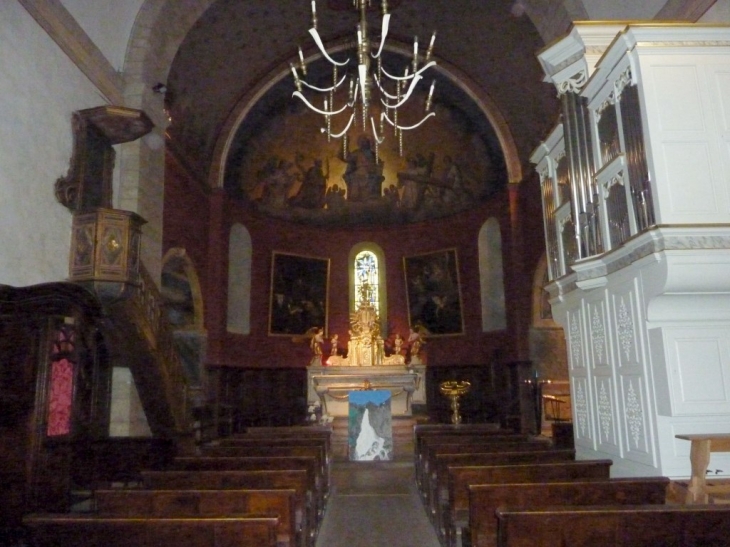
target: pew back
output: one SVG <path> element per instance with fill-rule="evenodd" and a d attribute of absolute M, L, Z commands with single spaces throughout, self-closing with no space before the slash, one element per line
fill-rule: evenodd
<path fill-rule="evenodd" d="M 296 493 L 293 489 L 283 490 L 158 490 L 114 489 L 95 492 L 95 502 L 97 514 L 103 517 L 136 518 L 150 517 L 155 518 L 227 517 L 249 514 L 265 514 L 278 516 L 277 540 L 280 545 L 295 545 L 296 540 L 301 546 L 303 534 L 301 528 L 303 516 L 296 511 Z"/>
<path fill-rule="evenodd" d="M 331 462 L 331 442 L 333 430 L 331 426 L 293 426 L 291 427 L 257 427 L 247 428 L 245 433 L 221 441 L 222 446 L 230 442 L 234 443 L 237 438 L 287 439 L 316 439 L 324 443 L 328 461 Z"/>
<path fill-rule="evenodd" d="M 426 450 L 429 443 L 434 444 L 456 442 L 462 441 L 462 444 L 471 438 L 480 442 L 492 440 L 505 442 L 510 441 L 516 442 L 530 440 L 527 435 L 517 433 L 513 431 L 500 429 L 492 424 L 471 424 L 463 425 L 441 424 L 425 424 L 418 426 L 414 426 L 414 460 L 416 468 L 416 480 L 420 485 L 420 470 L 426 457 Z"/>
<path fill-rule="evenodd" d="M 329 485 L 329 467 L 325 447 L 321 445 L 271 445 L 266 441 L 262 440 L 258 442 L 245 445 L 217 446 L 206 446 L 201 449 L 202 456 L 211 457 L 233 458 L 242 457 L 264 457 L 268 458 L 281 457 L 314 457 L 317 461 L 317 473 L 323 483 L 323 491 L 328 493 Z"/>
<path fill-rule="evenodd" d="M 514 442 L 508 441 L 500 441 L 494 442 L 490 441 L 465 443 L 456 441 L 433 444 L 424 447 L 424 454 L 420 464 L 420 474 L 417 470 L 417 475 L 420 475 L 422 487 L 435 464 L 435 458 L 437 454 L 460 454 L 483 453 L 516 452 L 525 452 L 548 451 L 553 449 L 550 443 L 545 442 L 523 441 Z"/>
<path fill-rule="evenodd" d="M 24 518 L 24 524 L 30 529 L 34 547 L 66 547 L 76 545 L 91 547 L 114 547 L 172 545 L 183 545 L 190 547 L 276 547 L 276 534 L 277 518 L 266 516 L 247 516 L 205 519 L 193 518 L 110 518 L 87 516 L 50 515 L 29 515 Z"/>
<path fill-rule="evenodd" d="M 311 488 L 306 470 L 300 469 L 288 470 L 239 470 L 217 471 L 142 471 L 143 487 L 154 490 L 200 490 L 253 489 L 266 490 L 289 489 L 294 490 L 296 494 L 296 511 L 304 515 L 304 533 L 310 540 L 314 535 L 318 527 L 317 505 L 311 492 Z"/>
<path fill-rule="evenodd" d="M 448 474 L 447 470 L 449 466 L 479 466 L 512 465 L 531 463 L 556 463 L 568 461 L 574 461 L 575 454 L 574 450 L 552 450 L 548 451 L 479 453 L 453 454 L 436 454 L 432 472 L 425 482 L 427 504 L 433 513 L 436 509 L 439 503 L 448 501 Z"/>
<path fill-rule="evenodd" d="M 593 547 L 597 546 L 606 547 L 719 547 L 728 545 L 730 534 L 730 507 L 719 505 L 640 505 L 636 506 L 601 506 L 544 508 L 537 511 L 497 510 L 496 515 L 498 522 L 498 546 L 503 547 Z"/>
<path fill-rule="evenodd" d="M 611 479 L 607 481 L 577 481 L 553 483 L 493 484 L 469 485 L 469 528 L 472 547 L 495 547 L 497 543 L 497 520 L 495 514 L 496 509 L 509 509 L 532 510 L 541 507 L 567 505 L 576 506 L 599 505 L 617 505 L 664 504 L 666 499 L 666 491 L 670 481 L 662 476 L 638 479 Z"/>
<path fill-rule="evenodd" d="M 523 464 L 519 465 L 447 467 L 448 479 L 448 503 L 437 509 L 438 530 L 446 539 L 448 545 L 454 545 L 462 535 L 462 530 L 468 525 L 469 493 L 469 485 L 499 483 L 522 483 L 559 482 L 575 480 L 607 480 L 610 476 L 611 460 L 587 460 L 540 464 Z"/>

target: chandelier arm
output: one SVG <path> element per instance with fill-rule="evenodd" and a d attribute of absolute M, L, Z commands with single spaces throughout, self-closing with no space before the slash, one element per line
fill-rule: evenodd
<path fill-rule="evenodd" d="M 312 110 L 322 115 L 327 116 L 337 115 L 347 109 L 349 105 L 345 104 L 340 110 L 334 111 L 322 110 L 316 107 L 309 102 L 304 96 L 304 95 L 297 91 L 292 94 L 299 98 Z"/>
<path fill-rule="evenodd" d="M 382 73 L 386 75 L 389 79 L 394 80 L 409 80 L 413 78 L 417 75 L 419 75 L 425 71 L 429 68 L 438 64 L 434 61 L 430 61 L 430 62 L 426 64 L 422 67 L 416 72 L 407 76 L 396 76 L 389 74 L 383 67 Z"/>
<path fill-rule="evenodd" d="M 356 103 L 359 96 L 359 82 L 355 84 L 354 89 L 352 97 L 346 104 L 347 104 L 348 108 L 353 108 Z"/>
<path fill-rule="evenodd" d="M 310 89 L 320 92 L 328 92 L 337 90 L 347 78 L 347 74 L 345 74 L 339 82 L 335 85 L 331 87 L 327 88 L 320 88 L 312 85 L 301 79 L 298 80 L 304 85 Z"/>
<path fill-rule="evenodd" d="M 417 124 L 409 126 L 402 126 L 396 123 L 389 118 L 386 113 L 382 115 L 388 123 L 392 126 L 400 130 L 406 131 L 418 128 L 420 126 L 428 119 L 436 115 L 434 112 L 428 114 L 420 121 Z"/>
<path fill-rule="evenodd" d="M 340 63 L 331 58 L 325 49 L 322 41 L 316 28 L 311 28 L 309 31 L 323 56 L 332 64 L 338 66 L 346 66 L 349 62 L 349 58 L 345 61 Z"/>
<path fill-rule="evenodd" d="M 379 138 L 378 134 L 373 117 L 371 115 L 370 119 L 372 127 L 373 135 L 377 144 L 382 144 L 385 138 L 384 136 L 380 137 Z"/>
<path fill-rule="evenodd" d="M 383 16 L 382 25 L 381 36 L 381 40 L 379 48 L 376 54 L 370 54 L 375 59 L 379 58 L 383 50 L 386 39 L 388 32 L 390 16 L 389 12 Z"/>
<path fill-rule="evenodd" d="M 420 76 L 413 79 L 406 93 L 402 98 L 400 102 L 396 104 L 389 104 L 383 99 L 381 99 L 381 103 L 388 108 L 392 108 L 397 109 L 407 102 L 416 86 L 421 79 L 424 79 Z"/>
<path fill-rule="evenodd" d="M 331 134 L 331 137 L 337 139 L 343 137 L 347 132 L 352 124 L 354 120 L 355 116 L 354 111 L 351 115 L 349 120 L 346 126 L 343 130 L 343 131 L 337 134 Z"/>
<path fill-rule="evenodd" d="M 373 79 L 376 83 L 378 88 L 383 95 L 389 99 L 394 100 L 398 100 L 398 99 L 397 95 L 392 95 L 387 92 L 382 86 L 379 78 L 373 78 Z M 382 98 L 381 101 L 382 103 Z"/>

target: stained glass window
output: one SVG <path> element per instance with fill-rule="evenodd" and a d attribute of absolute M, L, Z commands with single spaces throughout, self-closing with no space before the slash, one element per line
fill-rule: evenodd
<path fill-rule="evenodd" d="M 50 382 L 47 424 L 47 436 L 53 436 L 70 435 L 73 399 L 74 383 L 75 341 L 75 335 L 72 325 L 61 325 L 56 334 L 51 355 Z"/>
<path fill-rule="evenodd" d="M 379 309 L 379 304 L 378 261 L 376 255 L 370 251 L 362 251 L 355 256 L 354 273 L 354 282 L 356 303 L 356 307 L 364 298 L 369 302 L 377 309 Z"/>

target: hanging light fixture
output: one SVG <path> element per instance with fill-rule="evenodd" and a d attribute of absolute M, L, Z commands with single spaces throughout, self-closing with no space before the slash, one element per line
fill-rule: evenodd
<path fill-rule="evenodd" d="M 436 65 L 432 58 L 436 32 L 433 33 L 421 66 L 418 38 L 414 38 L 412 62 L 405 68 L 402 76 L 390 74 L 383 68 L 382 55 L 389 27 L 390 17 L 387 0 L 381 0 L 382 22 L 380 42 L 377 48 L 370 40 L 366 14 L 372 0 L 353 0 L 353 5 L 360 13 L 360 20 L 357 26 L 357 73 L 348 75 L 346 67 L 350 64 L 350 57 L 341 62 L 333 59 L 326 50 L 317 29 L 316 0 L 311 0 L 312 14 L 312 27 L 309 31 L 323 57 L 332 66 L 332 85 L 325 87 L 316 86 L 305 81 L 307 70 L 301 46 L 299 50 L 299 63 L 290 65 L 296 88 L 293 95 L 301 100 L 308 108 L 324 117 L 325 126 L 321 130 L 329 139 L 343 139 L 343 150 L 347 152 L 347 135 L 352 126 L 360 124 L 364 132 L 370 132 L 375 145 L 376 159 L 379 155 L 379 148 L 385 139 L 385 123 L 389 124 L 398 143 L 399 155 L 403 155 L 403 132 L 417 128 L 436 114 L 431 111 L 435 80 L 431 84 L 424 106 L 424 115 L 418 122 L 408 124 L 399 118 L 399 111 L 409 100 L 427 70 Z M 322 95 L 322 107 L 315 106 L 303 93 L 304 88 Z M 333 129 L 335 119 L 348 120 L 343 127 Z M 340 78 L 339 72 L 345 72 Z"/>

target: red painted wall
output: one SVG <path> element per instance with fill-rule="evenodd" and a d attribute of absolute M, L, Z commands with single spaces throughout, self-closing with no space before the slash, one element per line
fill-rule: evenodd
<path fill-rule="evenodd" d="M 196 268 L 202 286 L 207 287 L 209 270 L 205 266 L 208 259 L 209 232 L 210 192 L 194 179 L 169 152 L 166 156 L 165 189 L 163 219 L 163 253 L 174 247 L 184 248 Z"/>
<path fill-rule="evenodd" d="M 530 314 L 523 297 L 530 294 L 531 272 L 522 271 L 534 263 L 541 249 L 524 249 L 521 240 L 526 239 L 530 248 L 542 239 L 532 236 L 525 239 L 519 229 L 512 231 L 510 221 L 520 221 L 522 204 L 513 197 L 511 206 L 507 190 L 468 212 L 438 220 L 402 226 L 332 229 L 296 224 L 261 216 L 228 199 L 222 191 L 205 192 L 171 157 L 168 161 L 165 193 L 164 250 L 174 246 L 185 247 L 200 275 L 205 305 L 205 324 L 208 334 L 208 363 L 212 365 L 303 367 L 308 363 L 311 354 L 307 343 L 293 343 L 289 338 L 267 336 L 272 251 L 330 258 L 329 314 L 328 334 L 338 333 L 344 346 L 349 320 L 348 258 L 352 246 L 365 241 L 375 242 L 383 249 L 386 259 L 389 334 L 408 335 L 408 322 L 403 257 L 450 248 L 457 249 L 465 335 L 429 339 L 425 348 L 430 367 L 491 362 L 497 353 L 504 360 L 521 358 L 520 341 Z M 477 242 L 480 228 L 489 217 L 496 217 L 501 225 L 508 331 L 484 334 L 481 330 L 481 313 Z M 235 222 L 244 225 L 250 233 L 253 247 L 252 270 L 251 335 L 234 335 L 226 332 L 228 239 L 230 227 Z M 533 229 L 538 223 L 531 217 L 526 223 Z M 531 197 L 527 212 L 535 214 Z"/>

